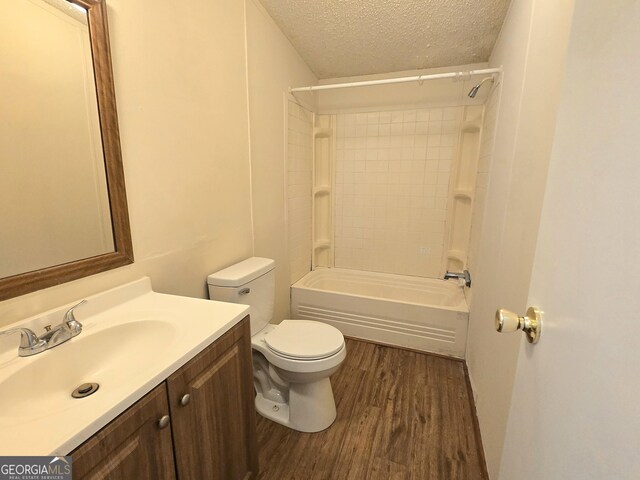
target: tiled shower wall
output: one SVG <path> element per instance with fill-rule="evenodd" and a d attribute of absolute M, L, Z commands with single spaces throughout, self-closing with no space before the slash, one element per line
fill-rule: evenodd
<path fill-rule="evenodd" d="M 310 271 L 311 265 L 312 199 L 313 126 L 313 113 L 294 102 L 288 101 L 288 136 L 287 179 L 288 241 L 290 276 L 290 282 L 294 283 Z"/>
<path fill-rule="evenodd" d="M 450 175 L 459 137 L 463 108 L 458 107 L 418 109 L 337 115 L 337 138 L 335 188 L 335 267 L 430 277 L 438 277 L 442 275 Z"/>

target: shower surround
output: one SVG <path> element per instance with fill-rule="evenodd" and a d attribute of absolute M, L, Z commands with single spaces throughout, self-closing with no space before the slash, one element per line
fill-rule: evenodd
<path fill-rule="evenodd" d="M 462 124 L 463 106 L 340 114 L 336 115 L 335 197 L 334 209 L 335 233 L 334 267 L 428 277 L 441 277 L 444 272 L 446 257 L 447 214 L 451 175 Z"/>
<path fill-rule="evenodd" d="M 343 112 L 310 116 L 301 106 L 289 101 L 289 180 L 289 247 L 291 260 L 291 313 L 294 318 L 314 319 L 332 324 L 349 336 L 461 358 L 465 356 L 468 313 L 465 288 L 452 281 L 441 280 L 446 270 L 460 270 L 467 266 L 484 106 L 476 105 L 407 107 L 390 110 Z M 311 117 L 314 143 L 313 153 L 301 138 L 309 134 Z M 306 196 L 312 203 L 300 201 Z"/>

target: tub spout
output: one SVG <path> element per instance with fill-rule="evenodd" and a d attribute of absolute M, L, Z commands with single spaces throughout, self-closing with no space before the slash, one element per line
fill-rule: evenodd
<path fill-rule="evenodd" d="M 463 279 L 465 284 L 467 287 L 471 287 L 471 279 L 470 272 L 466 269 L 462 272 L 453 272 L 447 271 L 444 276 L 445 281 L 446 280 L 455 278 L 458 279 Z"/>

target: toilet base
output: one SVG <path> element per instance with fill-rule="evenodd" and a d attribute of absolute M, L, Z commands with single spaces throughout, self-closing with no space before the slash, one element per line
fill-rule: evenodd
<path fill-rule="evenodd" d="M 324 378 L 317 381 L 307 383 L 291 384 L 289 392 L 289 403 L 281 403 L 266 399 L 261 393 L 257 393 L 255 400 L 256 409 L 260 415 L 287 427 L 301 432 L 312 433 L 324 430 L 331 426 L 337 416 L 336 407 L 329 378 Z"/>

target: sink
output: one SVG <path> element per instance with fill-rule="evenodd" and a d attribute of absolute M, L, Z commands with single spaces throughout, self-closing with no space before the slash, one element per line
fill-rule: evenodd
<path fill-rule="evenodd" d="M 87 298 L 88 303 L 76 312 L 76 317 L 83 326 L 83 332 L 63 344 L 29 357 L 19 357 L 17 336 L 10 350 L 0 350 L 0 455 L 66 455 L 127 409 L 250 313 L 249 308 L 243 305 L 162 294 L 153 291 L 147 277 Z M 41 333 L 44 325 L 60 322 L 68 306 L 61 307 L 3 328 L 22 326 Z M 72 398 L 72 391 L 84 383 L 96 383 L 100 386 L 96 392 L 83 398 Z"/>
<path fill-rule="evenodd" d="M 33 357 L 32 361 L 23 363 L 16 371 L 0 383 L 0 418 L 8 418 L 18 423 L 26 417 L 33 419 L 53 414 L 61 410 L 72 408 L 80 401 L 87 401 L 90 397 L 82 399 L 73 399 L 70 392 L 83 383 L 94 382 L 99 384 L 100 388 L 94 395 L 102 395 L 118 385 L 122 377 L 132 373 L 137 375 L 144 374 L 154 362 L 154 353 L 159 348 L 169 348 L 176 331 L 175 327 L 166 321 L 147 320 L 131 322 L 109 327 L 96 332 L 82 333 L 66 343 Z"/>

